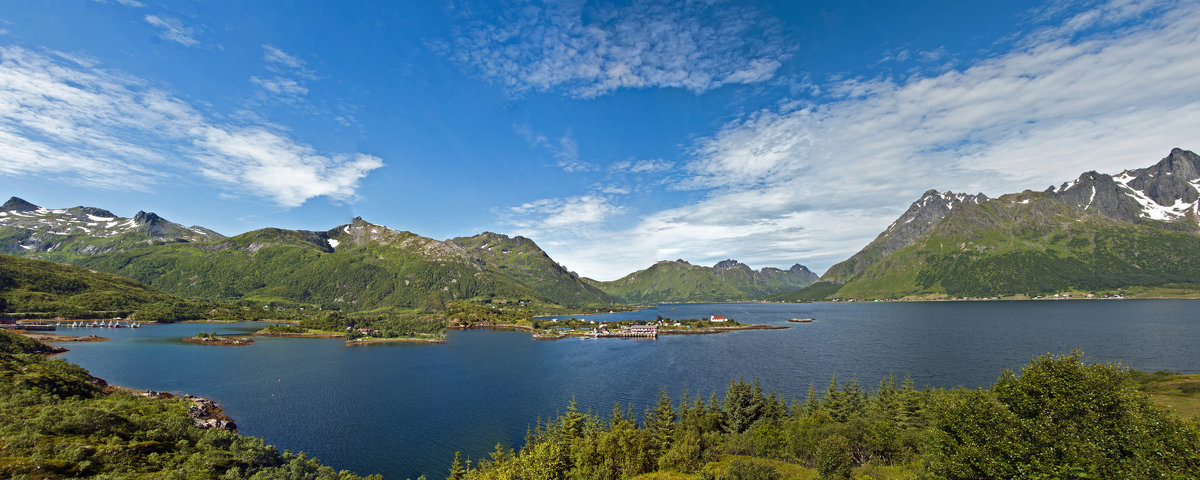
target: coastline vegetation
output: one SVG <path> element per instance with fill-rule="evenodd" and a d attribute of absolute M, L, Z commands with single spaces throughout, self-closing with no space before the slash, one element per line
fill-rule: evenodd
<path fill-rule="evenodd" d="M 302 453 L 281 452 L 259 438 L 242 436 L 220 429 L 197 429 L 187 414 L 191 402 L 181 398 L 161 399 L 145 397 L 110 387 L 80 367 L 60 359 L 45 358 L 45 345 L 0 329 L 0 478 L 49 480 L 86 477 L 122 479 L 209 479 L 214 480 L 259 479 L 356 480 L 363 478 L 346 471 L 339 472 Z M 375 474 L 366 480 L 383 480 Z"/>
<path fill-rule="evenodd" d="M 492 454 L 468 469 L 457 457 L 451 467 L 450 479 L 728 479 L 822 478 L 829 479 L 1124 478 L 1196 478 L 1200 471 L 1200 428 L 1195 420 L 1186 421 L 1153 403 L 1137 386 L 1166 382 L 1192 389 L 1191 384 L 1166 374 L 1136 374 L 1118 365 L 1086 363 L 1081 352 L 1037 357 L 1019 373 L 1005 371 L 991 389 L 915 389 L 910 381 L 886 380 L 869 392 L 854 379 L 847 382 L 834 378 L 822 394 L 811 386 L 806 399 L 787 403 L 755 382 L 733 380 L 720 401 L 714 393 L 707 401 L 684 394 L 674 401 L 665 394 L 639 418 L 631 409 L 616 405 L 607 417 L 580 411 L 572 403 L 563 414 L 538 424 L 519 451 L 498 446 Z"/>

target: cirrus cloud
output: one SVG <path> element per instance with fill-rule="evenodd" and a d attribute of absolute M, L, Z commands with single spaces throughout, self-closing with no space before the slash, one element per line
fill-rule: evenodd
<path fill-rule="evenodd" d="M 624 6 L 586 4 L 578 1 L 556 2 L 516 1 L 494 10 L 483 4 L 462 8 L 471 26 L 459 31 L 452 43 L 441 48 L 448 56 L 518 95 L 531 91 L 561 91 L 574 97 L 591 98 L 625 88 L 680 88 L 699 93 L 730 84 L 752 84 L 772 79 L 791 49 L 783 40 L 779 21 L 753 9 L 720 1 L 712 2 L 636 0 Z"/>

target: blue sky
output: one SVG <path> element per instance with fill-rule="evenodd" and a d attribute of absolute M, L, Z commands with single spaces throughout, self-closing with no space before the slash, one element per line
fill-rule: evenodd
<path fill-rule="evenodd" d="M 0 2 L 0 191 L 49 207 L 99 206 L 126 217 L 141 209 L 231 235 L 266 226 L 326 230 L 355 217 L 440 239 L 491 231 L 531 237 L 566 267 L 599 279 L 612 279 L 660 260 L 680 258 L 703 265 L 734 257 L 756 268 L 804 263 L 819 272 L 863 247 L 926 189 L 1002 194 L 1029 188 L 1040 190 L 1091 170 L 1111 173 L 1152 164 L 1174 147 L 1195 149 L 1200 126 L 1200 6 L 1197 2 L 1142 0 L 1044 2 L 809 2 L 663 1 L 581 2 L 261 2 L 114 0 Z"/>

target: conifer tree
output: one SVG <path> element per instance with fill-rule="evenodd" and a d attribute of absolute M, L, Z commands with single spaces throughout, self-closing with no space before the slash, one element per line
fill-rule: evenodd
<path fill-rule="evenodd" d="M 654 409 L 649 411 L 646 418 L 646 428 L 650 434 L 651 443 L 655 456 L 667 449 L 673 441 L 676 416 L 669 394 L 665 390 L 660 392 L 658 401 Z"/>
<path fill-rule="evenodd" d="M 466 471 L 462 463 L 461 453 L 456 451 L 449 473 L 447 480 L 461 480 L 466 476 Z"/>
<path fill-rule="evenodd" d="M 844 422 L 848 416 L 846 409 L 846 405 L 844 391 L 839 384 L 836 371 L 832 377 L 829 385 L 826 390 L 822 405 L 822 409 L 829 413 L 834 420 L 840 422 Z"/>

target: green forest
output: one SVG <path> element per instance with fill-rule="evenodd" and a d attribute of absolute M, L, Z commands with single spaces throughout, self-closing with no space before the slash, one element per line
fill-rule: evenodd
<path fill-rule="evenodd" d="M 758 384 L 740 379 L 731 382 L 722 398 L 669 397 L 662 393 L 657 404 L 640 416 L 618 405 L 605 417 L 569 406 L 563 414 L 538 424 L 518 452 L 498 445 L 490 457 L 470 465 L 455 457 L 448 479 L 780 479 L 784 478 L 857 479 L 921 478 L 926 479 L 1200 479 L 1200 431 L 1195 420 L 1185 421 L 1153 404 L 1140 389 L 1136 374 L 1118 365 L 1087 363 L 1081 353 L 1037 357 L 1019 372 L 1005 371 L 991 389 L 915 389 L 910 381 L 885 380 L 868 392 L 854 378 L 844 382 L 835 377 L 821 392 L 811 386 L 806 399 L 787 402 Z"/>

